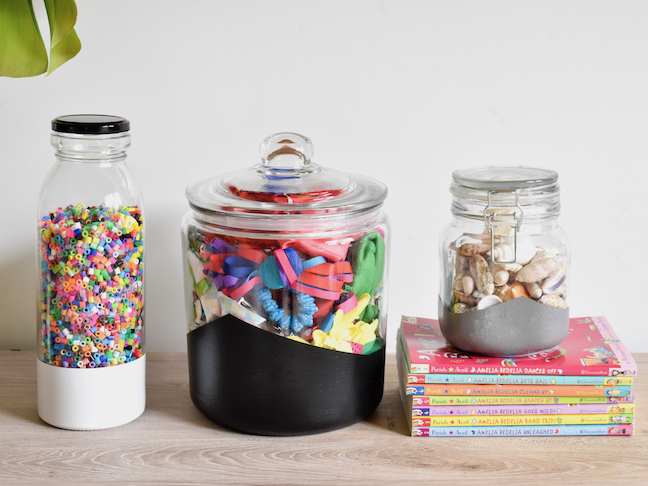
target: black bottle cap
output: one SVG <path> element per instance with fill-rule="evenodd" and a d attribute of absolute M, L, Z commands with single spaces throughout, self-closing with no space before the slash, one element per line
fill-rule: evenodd
<path fill-rule="evenodd" d="M 125 118 L 116 116 L 106 115 L 78 114 L 80 115 L 69 115 L 58 117 L 53 120 L 51 125 L 53 131 L 64 133 L 87 134 L 112 134 L 130 131 L 130 122 Z"/>

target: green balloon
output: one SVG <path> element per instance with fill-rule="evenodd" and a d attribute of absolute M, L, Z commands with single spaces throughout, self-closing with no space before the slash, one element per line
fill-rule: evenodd
<path fill-rule="evenodd" d="M 357 297 L 367 293 L 373 297 L 382 280 L 385 266 L 385 244 L 382 236 L 379 232 L 375 231 L 365 235 L 356 241 L 352 247 L 351 252 L 351 261 L 353 272 L 353 280 L 348 287 L 350 291 L 354 292 Z M 365 322 L 370 322 L 374 320 L 379 312 L 377 306 L 369 305 L 363 312 L 359 318 Z"/>

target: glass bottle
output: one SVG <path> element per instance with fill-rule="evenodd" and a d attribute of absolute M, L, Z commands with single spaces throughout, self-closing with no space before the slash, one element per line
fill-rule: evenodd
<path fill-rule="evenodd" d="M 443 231 L 440 240 L 440 272 L 439 318 L 443 335 L 450 344 L 469 352 L 494 356 L 526 355 L 557 346 L 568 333 L 568 279 L 570 252 L 567 237 L 558 224 L 560 201 L 558 174 L 553 170 L 521 167 L 489 167 L 454 171 L 451 187 L 453 220 Z"/>
<path fill-rule="evenodd" d="M 52 120 L 51 143 L 55 150 L 55 164 L 47 175 L 41 188 L 38 209 L 37 265 L 39 282 L 37 327 L 38 333 L 38 413 L 45 422 L 65 429 L 86 430 L 113 427 L 132 421 L 143 412 L 145 405 L 145 359 L 143 337 L 144 309 L 144 257 L 143 206 L 141 193 L 126 162 L 126 152 L 130 144 L 129 121 L 120 117 L 101 115 L 68 115 Z"/>
<path fill-rule="evenodd" d="M 366 177 L 351 175 L 321 167 L 312 161 L 313 149 L 310 139 L 294 133 L 279 133 L 266 138 L 261 145 L 261 162 L 253 167 L 199 181 L 187 187 L 186 194 L 191 208 L 182 222 L 182 232 L 191 398 L 198 409 L 210 419 L 229 428 L 262 435 L 296 435 L 336 429 L 363 419 L 375 410 L 383 395 L 385 353 L 388 222 L 381 208 L 388 191 L 384 185 Z"/>

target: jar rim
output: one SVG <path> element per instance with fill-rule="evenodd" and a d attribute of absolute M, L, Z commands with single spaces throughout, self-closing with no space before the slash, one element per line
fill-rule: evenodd
<path fill-rule="evenodd" d="M 185 195 L 191 207 L 204 213 L 225 216 L 232 218 L 258 218 L 285 219 L 321 217 L 335 217 L 346 214 L 369 211 L 382 205 L 387 196 L 387 188 L 380 182 L 369 178 L 355 175 L 349 190 L 341 196 L 304 203 L 300 203 L 296 200 L 290 204 L 253 200 L 236 196 L 217 178 L 212 177 L 195 182 L 186 187 Z"/>
<path fill-rule="evenodd" d="M 555 171 L 549 169 L 521 166 L 489 166 L 474 168 L 462 169 L 454 171 L 452 175 L 454 183 L 470 189 L 477 190 L 510 191 L 539 188 L 553 185 L 557 183 L 558 175 Z"/>
<path fill-rule="evenodd" d="M 485 213 L 492 213 L 499 208 L 519 210 L 526 220 L 543 220 L 556 218 L 560 212 L 560 190 L 557 172 L 548 169 L 520 166 L 491 166 L 458 170 L 454 172 L 450 191 L 453 196 L 452 213 L 459 216 L 481 219 Z"/>

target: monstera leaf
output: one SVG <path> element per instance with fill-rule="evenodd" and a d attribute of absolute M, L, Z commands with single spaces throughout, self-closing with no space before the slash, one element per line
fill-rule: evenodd
<path fill-rule="evenodd" d="M 0 0 L 0 76 L 15 77 L 25 77 L 36 76 L 47 72 L 48 75 L 77 54 L 81 48 L 81 43 L 73 27 L 76 23 L 77 11 L 74 0 L 44 0 L 50 29 L 50 46 L 49 57 L 35 17 L 32 0 Z"/>

